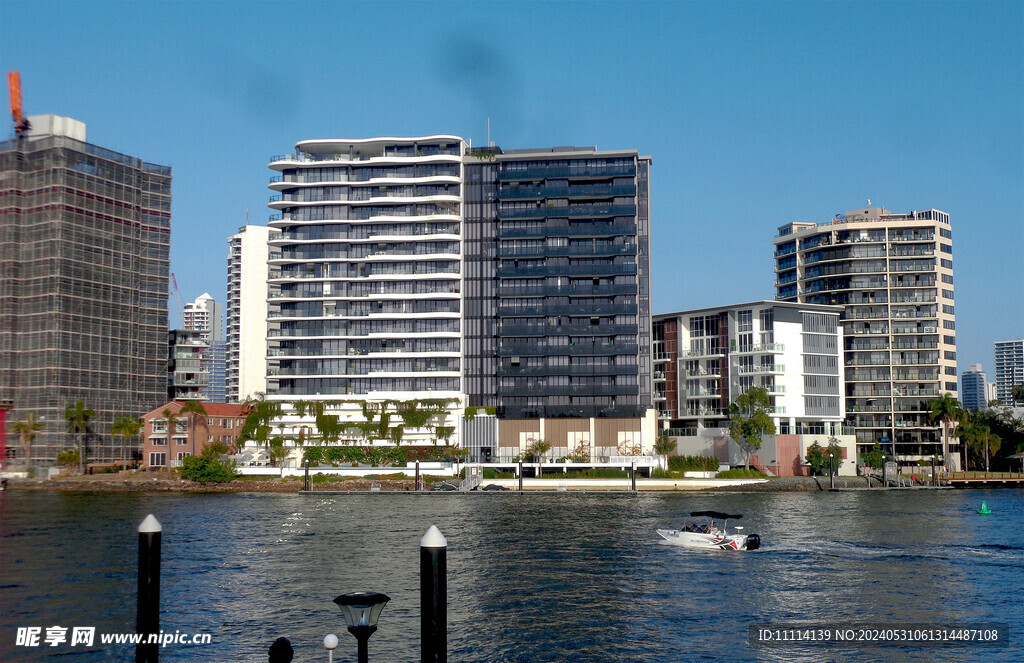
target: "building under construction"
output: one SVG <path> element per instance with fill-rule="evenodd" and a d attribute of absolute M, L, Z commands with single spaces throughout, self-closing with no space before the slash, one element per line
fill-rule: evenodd
<path fill-rule="evenodd" d="M 89 144 L 84 123 L 50 114 L 26 118 L 31 126 L 18 131 L 15 140 L 0 143 L 0 400 L 13 406 L 7 421 L 19 420 L 32 411 L 42 426 L 31 446 L 32 463 L 41 467 L 53 462 L 58 451 L 74 446 L 64 418 L 65 408 L 79 400 L 96 412 L 86 439 L 86 462 L 109 462 L 131 457 L 136 445 L 111 437 L 110 426 L 119 415 L 138 416 L 167 400 L 167 305 L 171 203 L 171 169 Z M 14 469 L 25 462 L 17 436 L 8 434 L 7 467 Z"/>

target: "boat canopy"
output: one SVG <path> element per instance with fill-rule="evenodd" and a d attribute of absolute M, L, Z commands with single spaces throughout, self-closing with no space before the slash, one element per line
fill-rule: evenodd
<path fill-rule="evenodd" d="M 716 511 L 699 511 L 697 512 L 691 512 L 691 517 L 700 517 L 704 516 L 716 519 L 738 519 L 742 518 L 742 515 L 732 515 Z"/>

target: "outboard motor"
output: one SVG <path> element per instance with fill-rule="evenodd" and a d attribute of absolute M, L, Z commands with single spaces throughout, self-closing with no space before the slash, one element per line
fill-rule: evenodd
<path fill-rule="evenodd" d="M 758 549 L 760 546 L 760 539 L 758 534 L 751 534 L 747 535 L 746 546 L 746 550 L 750 551 Z"/>

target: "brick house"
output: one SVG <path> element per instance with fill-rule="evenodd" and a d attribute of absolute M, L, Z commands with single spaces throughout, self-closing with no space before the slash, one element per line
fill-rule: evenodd
<path fill-rule="evenodd" d="M 203 406 L 207 413 L 205 417 L 188 413 L 178 416 L 185 404 L 184 400 L 173 400 L 143 414 L 142 465 L 144 469 L 166 469 L 178 467 L 186 456 L 201 454 L 206 445 L 216 442 L 223 442 L 233 448 L 245 420 L 242 405 L 204 402 Z M 174 422 L 170 427 L 165 410 L 171 411 Z"/>

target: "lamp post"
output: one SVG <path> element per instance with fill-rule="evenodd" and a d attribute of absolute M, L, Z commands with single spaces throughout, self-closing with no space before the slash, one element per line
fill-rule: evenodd
<path fill-rule="evenodd" d="M 339 642 L 338 637 L 334 634 L 329 634 L 323 639 L 323 644 L 328 653 L 328 662 L 333 663 L 333 650 L 337 647 Z"/>
<path fill-rule="evenodd" d="M 830 486 L 830 490 L 835 489 L 834 482 L 833 455 L 831 452 L 829 455 L 829 466 Z"/>
<path fill-rule="evenodd" d="M 882 470 L 883 470 L 882 474 L 883 482 L 883 488 L 888 488 L 887 481 L 887 470 L 886 457 L 883 453 L 881 457 L 882 458 L 883 466 Z"/>
<path fill-rule="evenodd" d="M 358 640 L 358 663 L 368 663 L 368 639 L 377 629 L 377 621 L 385 605 L 390 599 L 387 595 L 375 592 L 356 592 L 335 597 L 334 601 L 341 609 L 345 619 L 348 630 Z M 327 643 L 325 638 L 325 647 Z"/>

